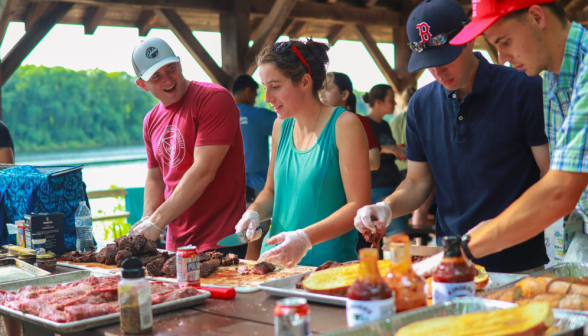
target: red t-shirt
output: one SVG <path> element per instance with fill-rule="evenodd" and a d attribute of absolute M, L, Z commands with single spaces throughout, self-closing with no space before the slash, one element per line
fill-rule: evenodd
<path fill-rule="evenodd" d="M 192 244 L 202 251 L 218 248 L 217 242 L 224 237 L 234 233 L 234 228 L 246 209 L 245 194 L 246 182 L 243 140 L 240 125 L 240 114 L 232 95 L 223 87 L 215 84 L 195 82 L 191 82 L 182 100 L 167 107 L 157 104 L 144 120 L 143 131 L 147 152 L 147 164 L 149 168 L 160 167 L 165 184 L 165 199 L 168 199 L 184 175 L 194 163 L 194 147 L 210 145 L 227 145 L 231 146 L 217 171 L 214 179 L 195 203 L 168 225 L 167 249 L 173 251 L 180 247 Z"/>
<path fill-rule="evenodd" d="M 380 148 L 380 145 L 378 139 L 368 118 L 364 116 L 357 114 L 356 114 L 360 120 L 363 126 L 367 136 L 368 140 L 368 147 L 369 149 L 376 148 Z"/>

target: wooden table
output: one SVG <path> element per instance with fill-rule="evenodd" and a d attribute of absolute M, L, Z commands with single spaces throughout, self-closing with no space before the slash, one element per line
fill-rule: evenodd
<path fill-rule="evenodd" d="M 235 299 L 231 300 L 209 299 L 202 305 L 163 314 L 154 315 L 153 332 L 144 335 L 170 336 L 195 335 L 256 335 L 260 336 L 269 335 L 274 335 L 274 317 L 273 312 L 276 302 L 279 298 L 272 297 L 261 291 L 250 293 L 238 293 Z M 345 328 L 346 324 L 345 307 L 309 303 L 311 310 L 311 328 L 314 334 L 318 334 Z M 62 336 L 79 336 L 96 335 L 113 336 L 124 335 L 118 323 L 70 334 L 62 334 Z M 24 324 L 25 336 L 31 335 L 40 336 L 52 334 L 44 330 L 39 330 L 36 326 L 29 324 Z M 51 273 L 56 274 L 77 271 L 77 269 L 59 266 Z"/>

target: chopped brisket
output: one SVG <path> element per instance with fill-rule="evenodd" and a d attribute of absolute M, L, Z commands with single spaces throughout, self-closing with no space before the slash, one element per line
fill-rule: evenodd
<path fill-rule="evenodd" d="M 200 274 L 202 278 L 205 278 L 209 276 L 221 265 L 221 261 L 218 259 L 212 259 L 212 260 L 205 262 L 201 263 L 200 266 Z"/>
<path fill-rule="evenodd" d="M 133 256 L 132 252 L 128 250 L 119 250 L 115 258 L 115 259 L 117 266 L 118 267 L 122 267 L 122 262 L 126 259 L 132 256 Z"/>
<path fill-rule="evenodd" d="M 222 252 L 205 252 L 205 254 L 208 254 L 211 258 L 212 259 L 222 259 L 224 255 L 223 254 Z"/>
<path fill-rule="evenodd" d="M 264 261 L 255 265 L 254 266 L 252 272 L 254 274 L 263 275 L 268 273 L 274 271 L 276 267 L 272 264 Z"/>
<path fill-rule="evenodd" d="M 210 254 L 206 253 L 201 253 L 199 256 L 199 261 L 202 262 L 210 261 L 212 259 Z"/>
<path fill-rule="evenodd" d="M 80 257 L 81 256 L 79 252 L 77 251 L 71 251 L 61 256 L 61 259 L 64 261 L 72 261 L 72 259 L 76 257 Z"/>
<path fill-rule="evenodd" d="M 248 275 L 250 272 L 247 265 L 241 265 L 243 266 L 239 266 L 237 270 L 238 274 L 243 275 Z"/>
<path fill-rule="evenodd" d="M 317 267 L 318 268 L 314 271 L 319 271 L 324 270 L 329 268 L 333 265 L 333 261 L 330 260 Z"/>
<path fill-rule="evenodd" d="M 230 253 L 228 255 L 222 259 L 222 266 L 238 265 L 239 263 L 239 258 L 236 254 Z"/>
<path fill-rule="evenodd" d="M 132 237 L 133 253 L 136 254 L 141 254 L 144 249 L 148 241 L 148 239 L 142 235 L 137 235 Z"/>
<path fill-rule="evenodd" d="M 118 252 L 118 247 L 117 249 L 116 244 L 110 244 L 105 248 L 106 250 L 105 255 L 105 259 L 104 263 L 107 265 L 113 265 L 117 264 L 115 259 Z"/>
<path fill-rule="evenodd" d="M 158 253 L 152 253 L 148 254 L 137 256 L 142 262 L 145 265 L 149 263 L 154 260 L 159 259 L 157 258 L 162 258 L 162 255 Z"/>
<path fill-rule="evenodd" d="M 150 262 L 146 265 L 146 269 L 149 275 L 154 276 L 161 276 L 164 274 L 161 272 L 163 266 L 166 260 L 162 257 L 159 258 L 154 260 Z"/>
<path fill-rule="evenodd" d="M 168 258 L 165 262 L 163 268 L 162 266 L 162 271 L 165 275 L 169 276 L 176 277 L 177 273 L 177 271 L 176 258 Z"/>
<path fill-rule="evenodd" d="M 133 250 L 133 242 L 132 237 L 127 236 L 123 236 L 115 240 L 116 243 L 119 250 L 128 250 L 132 252 Z"/>

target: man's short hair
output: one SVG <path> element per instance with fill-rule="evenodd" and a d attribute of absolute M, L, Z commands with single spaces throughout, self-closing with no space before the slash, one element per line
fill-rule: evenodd
<path fill-rule="evenodd" d="M 539 6 L 541 7 L 549 9 L 559 20 L 563 25 L 570 21 L 568 17 L 564 7 L 559 0 L 553 2 L 541 5 Z M 518 18 L 524 14 L 528 13 L 528 7 L 508 14 L 503 17 L 508 18 Z"/>
<path fill-rule="evenodd" d="M 250 88 L 254 90 L 257 90 L 259 86 L 257 82 L 249 75 L 244 74 L 239 76 L 235 79 L 232 89 L 233 94 L 236 94 L 246 89 L 246 88 Z"/>

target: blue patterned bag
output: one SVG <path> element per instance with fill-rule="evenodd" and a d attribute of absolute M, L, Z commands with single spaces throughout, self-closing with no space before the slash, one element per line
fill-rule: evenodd
<path fill-rule="evenodd" d="M 74 218 L 76 209 L 80 201 L 86 201 L 89 207 L 88 199 L 82 177 L 82 171 L 83 165 L 79 166 L 52 166 L 48 167 L 18 166 L 0 170 L 0 246 L 9 243 L 15 243 L 14 238 L 8 236 L 6 223 L 13 223 L 17 220 L 24 220 L 24 214 L 57 212 L 62 213 L 64 218 L 64 238 L 66 251 L 76 250 L 76 235 Z"/>

